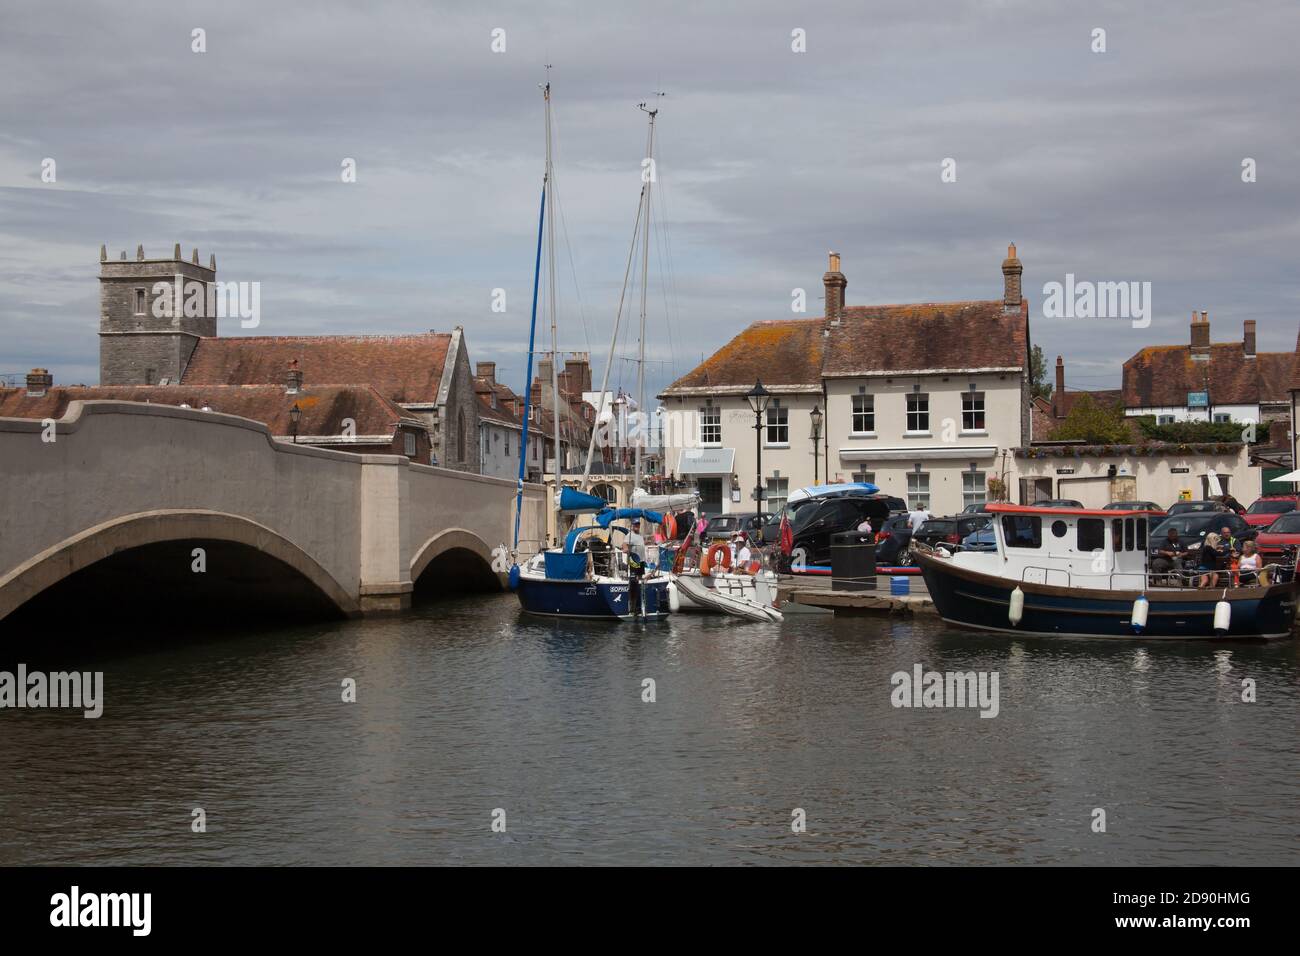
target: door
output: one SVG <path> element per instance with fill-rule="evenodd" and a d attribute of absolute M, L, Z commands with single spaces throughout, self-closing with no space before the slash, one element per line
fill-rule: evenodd
<path fill-rule="evenodd" d="M 1040 478 L 1020 478 L 1020 503 L 1025 504 L 1032 504 L 1037 501 L 1046 500 L 1052 498 L 1052 480 L 1049 476 Z"/>
<path fill-rule="evenodd" d="M 700 512 L 706 516 L 716 516 L 722 512 L 722 478 L 699 478 L 698 483 L 698 489 L 701 499 Z"/>

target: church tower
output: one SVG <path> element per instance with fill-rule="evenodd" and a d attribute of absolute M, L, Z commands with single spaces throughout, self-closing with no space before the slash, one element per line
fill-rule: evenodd
<path fill-rule="evenodd" d="M 128 260 L 125 250 L 117 261 L 108 259 L 106 247 L 101 246 L 100 301 L 100 385 L 145 385 L 178 383 L 200 338 L 217 335 L 215 310 L 209 308 L 209 287 L 215 280 L 216 263 L 214 254 L 206 267 L 199 264 L 199 250 L 195 249 L 190 263 L 183 260 L 179 243 L 170 259 L 146 259 L 143 247 L 138 245 L 135 260 Z M 181 291 L 180 302 L 175 301 L 178 287 Z"/>

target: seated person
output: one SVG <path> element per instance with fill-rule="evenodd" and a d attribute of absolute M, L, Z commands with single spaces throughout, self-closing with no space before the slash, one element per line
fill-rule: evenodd
<path fill-rule="evenodd" d="M 1254 541 L 1246 541 L 1242 547 L 1242 552 L 1238 562 L 1239 578 L 1239 586 L 1252 586 L 1260 583 L 1260 571 L 1263 566 Z"/>
<path fill-rule="evenodd" d="M 1197 552 L 1197 564 L 1196 571 L 1201 575 L 1195 585 L 1203 589 L 1217 586 L 1220 576 L 1219 572 L 1225 566 L 1223 554 L 1220 549 L 1223 541 L 1218 533 L 1210 532 L 1205 538 L 1200 548 Z"/>
<path fill-rule="evenodd" d="M 1160 544 L 1156 555 L 1151 561 L 1150 570 L 1153 575 L 1170 575 L 1176 571 L 1181 558 L 1187 556 L 1190 552 L 1185 551 L 1181 546 L 1178 533 L 1174 528 L 1169 528 L 1166 540 Z"/>

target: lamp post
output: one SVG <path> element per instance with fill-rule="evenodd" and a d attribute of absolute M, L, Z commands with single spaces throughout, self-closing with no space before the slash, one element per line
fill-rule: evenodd
<path fill-rule="evenodd" d="M 819 443 L 824 414 L 817 403 L 810 412 L 811 432 L 814 448 L 814 485 L 819 484 Z"/>
<path fill-rule="evenodd" d="M 291 422 L 291 426 L 293 439 L 293 443 L 297 444 L 298 428 L 299 422 L 301 415 L 301 408 L 295 403 L 292 407 L 289 414 Z"/>
<path fill-rule="evenodd" d="M 763 491 L 761 459 L 763 417 L 771 397 L 771 393 L 763 387 L 761 380 L 757 380 L 755 386 L 746 395 L 747 400 L 755 415 L 756 447 L 756 460 L 757 464 L 756 473 L 755 503 L 756 511 L 761 513 L 763 509 L 762 505 Z"/>

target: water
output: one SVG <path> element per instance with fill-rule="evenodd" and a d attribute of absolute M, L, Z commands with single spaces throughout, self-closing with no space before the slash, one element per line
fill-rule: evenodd
<path fill-rule="evenodd" d="M 938 864 L 1294 864 L 1300 827 L 1297 644 L 1122 644 L 985 637 L 949 631 L 933 620 L 790 617 L 782 627 L 687 615 L 648 625 L 587 624 L 524 618 L 510 595 L 429 604 L 402 618 L 320 624 L 232 636 L 193 637 L 181 621 L 167 626 L 165 637 L 61 651 L 53 634 L 7 664 L 105 670 L 107 710 L 97 722 L 66 711 L 0 710 L 0 864 L 70 863 L 277 864 L 833 863 Z M 892 708 L 890 675 L 920 662 L 929 670 L 998 670 L 1001 713 L 982 720 L 977 711 Z M 1257 681 L 1258 703 L 1239 701 L 1244 677 Z M 358 702 L 341 702 L 341 681 L 357 680 Z M 206 811 L 207 833 L 190 832 L 193 808 Z M 1091 832 L 1094 807 L 1107 811 L 1107 833 Z M 807 833 L 791 832 L 793 809 L 806 811 Z M 505 809 L 506 833 L 490 829 L 495 808 Z M 656 681 L 656 702 L 642 702 L 644 678 Z"/>

